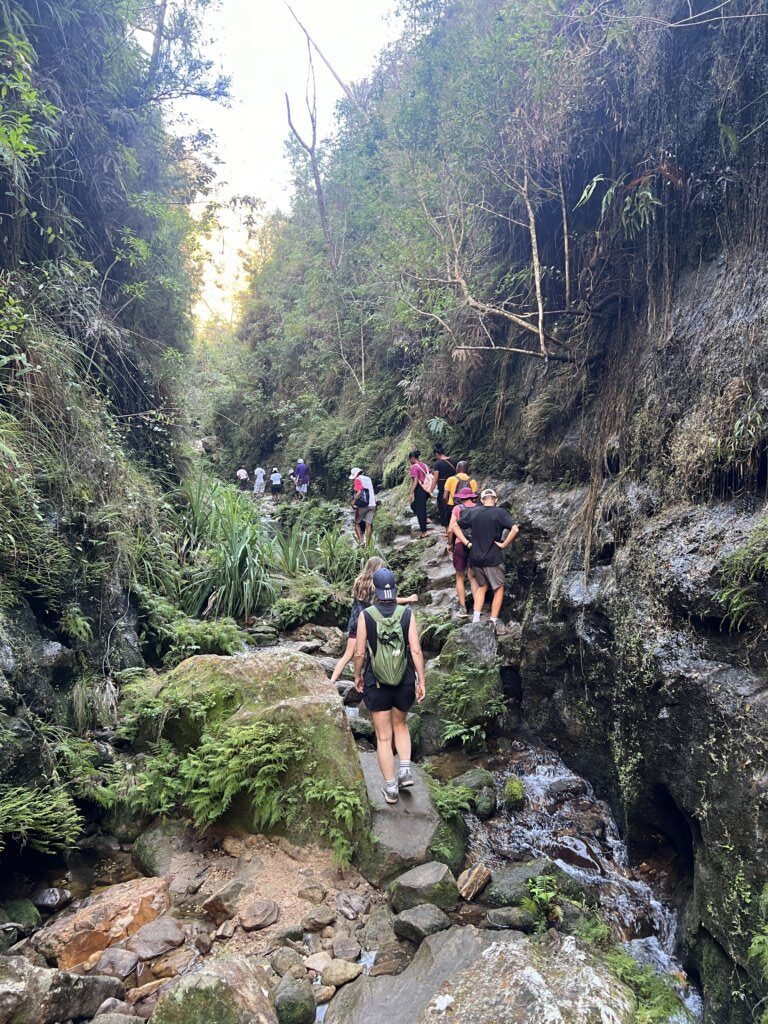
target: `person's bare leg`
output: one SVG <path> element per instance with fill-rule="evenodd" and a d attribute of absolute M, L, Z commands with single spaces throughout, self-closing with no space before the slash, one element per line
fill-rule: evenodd
<path fill-rule="evenodd" d="M 491 619 L 498 619 L 504 596 L 504 588 L 503 586 L 496 589 L 493 593 L 491 608 Z"/>
<path fill-rule="evenodd" d="M 332 683 L 336 683 L 340 677 L 345 667 L 353 659 L 356 640 L 354 637 L 348 637 L 346 648 L 344 653 L 335 665 L 330 681 Z"/>
<path fill-rule="evenodd" d="M 477 588 L 477 584 L 472 570 L 468 566 L 466 573 L 469 583 L 471 592 L 473 599 Z"/>
<path fill-rule="evenodd" d="M 485 601 L 487 589 L 488 589 L 487 584 L 483 585 L 478 584 L 475 590 L 474 597 L 474 612 L 476 616 L 479 616 L 483 609 Z"/>
<path fill-rule="evenodd" d="M 457 597 L 460 605 L 464 608 L 466 607 L 466 595 L 464 575 L 463 571 L 456 570 L 456 587 Z"/>
<path fill-rule="evenodd" d="M 393 731 L 392 716 L 394 712 L 386 711 L 372 712 L 371 716 L 376 734 L 377 746 L 376 751 L 377 759 L 384 781 L 389 782 L 395 779 L 395 772 L 392 748 Z"/>
<path fill-rule="evenodd" d="M 408 728 L 405 713 L 394 707 L 391 712 L 392 726 L 395 744 L 399 760 L 410 763 L 411 757 L 411 737 Z"/>

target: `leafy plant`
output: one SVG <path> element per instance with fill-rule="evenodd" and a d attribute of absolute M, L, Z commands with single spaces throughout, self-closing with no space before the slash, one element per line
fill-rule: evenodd
<path fill-rule="evenodd" d="M 664 1024 L 676 1015 L 685 1014 L 685 1008 L 671 980 L 666 976 L 659 974 L 650 965 L 641 965 L 625 950 L 619 947 L 615 947 L 605 954 L 605 958 L 618 978 L 632 990 L 637 1003 L 634 1019 L 638 1024 Z"/>
<path fill-rule="evenodd" d="M 0 852 L 9 838 L 46 854 L 69 847 L 75 842 L 82 829 L 83 821 L 66 789 L 55 784 L 37 788 L 22 786 L 0 787 Z"/>
<path fill-rule="evenodd" d="M 449 786 L 441 784 L 438 780 L 428 775 L 427 782 L 431 798 L 436 809 L 442 818 L 448 822 L 461 819 L 462 815 L 472 810 L 472 791 L 466 786 Z"/>

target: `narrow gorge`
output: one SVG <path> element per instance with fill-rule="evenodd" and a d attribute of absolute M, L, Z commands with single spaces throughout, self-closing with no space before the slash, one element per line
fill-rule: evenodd
<path fill-rule="evenodd" d="M 768 155 L 768 13 L 758 1 L 574 3 L 562 0 L 404 0 L 365 80 L 345 84 L 313 11 L 290 10 L 307 106 L 287 109 L 288 212 L 245 194 L 224 199 L 227 150 L 205 127 L 238 111 L 244 88 L 208 35 L 247 13 L 207 0 L 0 0 L 0 1020 L 0 1024 L 371 1024 L 544 1024 L 765 1024 L 768 1019 L 768 308 L 766 166 Z M 426 698 L 407 713 L 415 785 L 385 802 L 373 722 L 349 666 L 330 681 L 345 647 L 355 581 L 372 555 L 384 560 L 413 608 L 426 661 Z M 426 538 L 410 505 L 409 452 L 460 459 L 520 527 L 505 555 L 501 621 L 461 612 L 437 502 L 429 500 Z M 351 479 L 363 473 L 377 497 L 369 542 L 358 544 Z M 317 90 L 341 89 L 332 123 L 323 128 Z M 280 38 L 271 14 L 250 12 L 267 40 Z M 217 260 L 232 231 L 239 270 Z M 309 496 L 294 491 L 293 473 L 304 464 Z"/>

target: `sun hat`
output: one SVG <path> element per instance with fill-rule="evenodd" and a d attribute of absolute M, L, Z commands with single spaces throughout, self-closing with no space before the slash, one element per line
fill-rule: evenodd
<path fill-rule="evenodd" d="M 354 480 L 362 471 L 362 467 L 353 467 L 350 474 L 349 479 Z"/>
<path fill-rule="evenodd" d="M 396 600 L 397 592 L 395 577 L 391 570 L 383 566 L 373 574 L 372 581 L 374 585 L 376 598 L 381 601 L 392 602 Z"/>
<path fill-rule="evenodd" d="M 303 464 L 304 462 L 305 461 L 301 458 L 298 458 L 297 460 L 297 464 Z"/>
<path fill-rule="evenodd" d="M 497 494 L 494 490 L 490 488 L 486 488 L 481 492 L 480 496 L 481 500 L 488 497 L 497 498 Z"/>
<path fill-rule="evenodd" d="M 455 495 L 455 500 L 468 500 L 477 498 L 477 493 L 470 488 L 465 486 Z"/>

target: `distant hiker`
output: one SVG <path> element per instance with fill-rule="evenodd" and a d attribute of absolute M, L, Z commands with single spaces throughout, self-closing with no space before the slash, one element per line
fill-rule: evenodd
<path fill-rule="evenodd" d="M 237 485 L 240 490 L 246 490 L 248 487 L 249 476 L 247 470 L 241 467 L 236 472 Z"/>
<path fill-rule="evenodd" d="M 469 549 L 456 535 L 455 526 L 463 509 L 476 507 L 477 493 L 465 485 L 455 496 L 455 503 L 452 508 L 451 519 L 448 529 L 449 547 L 451 551 L 453 564 L 456 574 L 456 589 L 460 612 L 467 615 L 466 598 L 465 572 L 469 581 L 471 591 L 473 595 L 476 586 L 473 572 L 469 565 Z M 467 540 L 471 540 L 471 531 L 468 521 L 464 529 L 464 534 Z"/>
<path fill-rule="evenodd" d="M 254 484 L 253 491 L 254 495 L 263 495 L 265 491 L 265 486 L 266 472 L 261 466 L 254 468 Z"/>
<path fill-rule="evenodd" d="M 377 504 L 374 488 L 371 478 L 364 474 L 361 467 L 352 467 L 349 478 L 353 483 L 353 490 L 352 507 L 355 513 L 355 529 L 359 543 L 363 545 L 371 539 L 373 522 Z"/>
<path fill-rule="evenodd" d="M 470 478 L 469 473 L 469 465 L 467 461 L 462 460 L 457 463 L 456 470 L 456 474 L 448 478 L 444 487 L 444 491 L 445 499 L 449 509 L 454 507 L 454 498 L 456 491 L 466 487 L 475 492 L 479 491 L 476 480 Z"/>
<path fill-rule="evenodd" d="M 496 627 L 504 595 L 504 551 L 519 533 L 519 527 L 514 523 L 508 511 L 497 506 L 497 494 L 489 488 L 482 491 L 480 497 L 481 505 L 473 509 L 463 509 L 454 528 L 456 538 L 470 549 L 469 564 L 475 579 L 473 622 L 479 622 L 488 589 L 492 590 L 491 621 Z M 465 525 L 471 529 L 471 541 L 464 531 Z M 501 540 L 504 530 L 509 530 L 506 539 Z"/>
<path fill-rule="evenodd" d="M 450 511 L 444 493 L 447 480 L 457 473 L 457 466 L 446 455 L 441 444 L 435 443 L 434 452 L 435 461 L 433 467 L 433 472 L 437 489 L 437 500 L 439 520 L 442 527 L 447 529 L 450 519 Z"/>
<path fill-rule="evenodd" d="M 409 491 L 410 507 L 417 519 L 421 538 L 427 538 L 427 501 L 433 490 L 433 476 L 428 467 L 421 459 L 419 449 L 417 449 L 410 452 L 408 456 L 410 467 L 410 487 Z"/>
<path fill-rule="evenodd" d="M 383 778 L 382 793 L 386 802 L 392 804 L 397 803 L 399 790 L 413 786 L 411 767 L 411 739 L 406 720 L 407 714 L 415 701 L 421 702 L 425 695 L 424 661 L 415 617 L 409 609 L 396 605 L 396 578 L 388 568 L 380 568 L 373 575 L 375 601 L 371 608 L 361 612 L 358 621 L 355 655 L 355 684 L 371 714 L 377 741 L 377 759 Z M 399 760 L 399 769 L 396 777 L 392 749 L 393 737 Z"/>
<path fill-rule="evenodd" d="M 279 497 L 283 490 L 282 476 L 277 467 L 273 467 L 270 477 L 272 499 L 275 503 L 278 501 Z"/>
<path fill-rule="evenodd" d="M 307 498 L 310 473 L 308 467 L 302 458 L 298 458 L 295 472 L 296 480 L 296 491 L 298 496 L 302 499 Z"/>
<path fill-rule="evenodd" d="M 354 656 L 357 627 L 360 612 L 373 603 L 375 595 L 374 591 L 373 576 L 378 569 L 387 567 L 384 560 L 378 556 L 374 556 L 368 559 L 362 571 L 354 581 L 352 592 L 353 604 L 348 621 L 347 627 L 348 639 L 345 652 L 335 665 L 330 681 L 335 684 L 341 676 L 344 669 Z M 418 602 L 418 597 L 415 593 L 407 597 L 397 597 L 397 605 L 413 604 Z"/>

